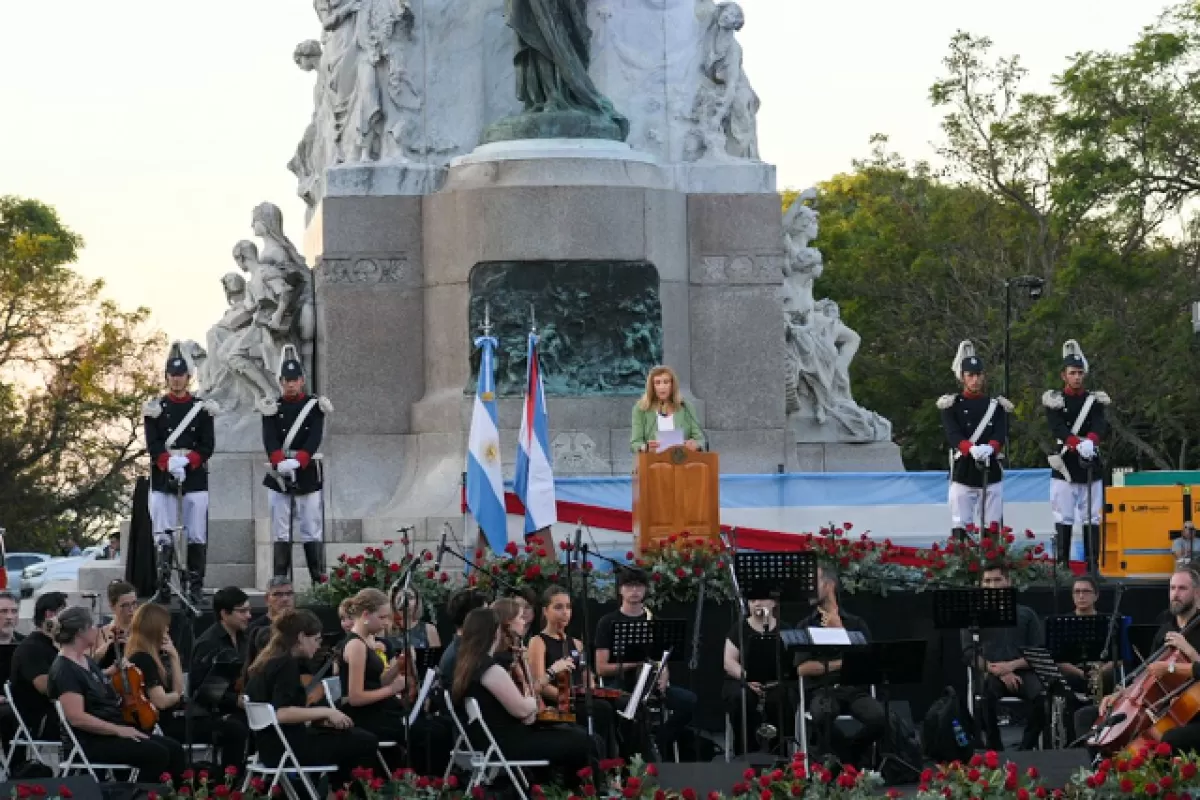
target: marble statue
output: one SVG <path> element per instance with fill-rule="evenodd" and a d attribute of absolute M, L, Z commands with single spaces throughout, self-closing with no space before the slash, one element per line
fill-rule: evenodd
<path fill-rule="evenodd" d="M 233 250 L 233 258 L 241 273 L 227 273 L 221 280 L 228 308 L 221 318 L 206 335 L 207 357 L 199 370 L 200 386 L 206 397 L 217 401 L 225 412 L 243 413 L 253 409 L 255 402 L 278 392 L 275 371 L 283 345 L 295 344 L 311 365 L 312 342 L 315 328 L 311 274 L 303 259 L 282 230 L 282 215 L 278 207 L 270 203 L 262 203 L 252 213 L 252 229 L 262 242 L 262 251 L 250 240 L 238 241 Z"/>
<path fill-rule="evenodd" d="M 517 44 L 514 59 L 517 95 L 524 107 L 524 114 L 502 120 L 485 130 L 484 141 L 529 138 L 600 138 L 624 141 L 629 135 L 629 122 L 598 89 L 589 74 L 591 31 L 586 18 L 588 0 L 507 0 L 506 23 L 516 33 Z"/>
<path fill-rule="evenodd" d="M 693 125 L 685 145 L 684 158 L 688 161 L 759 160 L 756 120 L 760 102 L 745 74 L 742 49 L 735 35 L 744 26 L 744 12 L 737 2 L 725 2 L 718 5 L 712 15 L 700 44 L 701 50 L 699 67 L 702 75 L 697 89 L 691 116 Z"/>
<path fill-rule="evenodd" d="M 313 96 L 313 109 L 310 122 L 287 167 L 298 178 L 297 193 L 304 201 L 310 213 L 322 195 L 323 166 L 326 162 L 324 143 L 319 137 L 319 127 L 324 117 L 322 102 L 324 94 L 319 76 L 314 85 Z M 320 41 L 306 40 L 298 45 L 292 55 L 296 65 L 305 72 L 316 72 L 320 67 L 322 52 Z"/>
<path fill-rule="evenodd" d="M 781 295 L 785 325 L 785 387 L 786 409 L 789 415 L 813 423 L 828 437 L 836 441 L 855 442 L 891 441 L 891 425 L 888 420 L 859 406 L 853 399 L 848 369 L 861 344 L 861 337 L 841 320 L 839 306 L 830 299 L 814 300 L 813 283 L 823 272 L 823 260 L 818 249 L 811 246 L 819 231 L 819 213 L 806 203 L 817 196 L 814 189 L 802 193 L 784 214 L 784 241 L 786 254 Z"/>

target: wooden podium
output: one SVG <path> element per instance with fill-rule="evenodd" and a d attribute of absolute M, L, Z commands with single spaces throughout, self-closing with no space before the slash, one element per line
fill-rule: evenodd
<path fill-rule="evenodd" d="M 643 552 L 657 541 L 687 531 L 692 537 L 717 540 L 720 532 L 719 459 L 716 453 L 690 451 L 682 447 L 674 447 L 660 453 L 643 452 L 636 455 L 633 479 L 633 530 L 637 552 Z"/>

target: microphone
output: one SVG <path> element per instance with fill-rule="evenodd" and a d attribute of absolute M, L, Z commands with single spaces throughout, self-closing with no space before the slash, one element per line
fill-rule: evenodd
<path fill-rule="evenodd" d="M 433 568 L 435 574 L 440 571 L 442 560 L 447 549 L 447 541 L 449 522 L 443 524 L 440 540 Z"/>
<path fill-rule="evenodd" d="M 577 523 L 573 545 L 572 558 L 578 558 L 582 548 L 582 521 L 580 518 Z"/>

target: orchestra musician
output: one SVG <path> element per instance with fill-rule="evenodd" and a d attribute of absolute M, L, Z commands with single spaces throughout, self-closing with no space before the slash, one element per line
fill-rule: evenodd
<path fill-rule="evenodd" d="M 1192 679 L 1200 678 L 1200 668 L 1196 667 L 1200 659 L 1200 621 L 1190 627 L 1196 616 L 1200 602 L 1200 574 L 1188 567 L 1174 571 L 1169 583 L 1169 614 L 1156 633 L 1152 646 L 1153 653 L 1167 646 L 1183 653 L 1191 664 Z M 1166 731 L 1161 740 L 1177 751 L 1200 751 L 1200 719 L 1194 719 L 1188 723 Z M 1079 710 L 1075 716 L 1076 731 L 1087 731 L 1098 720 L 1102 720 L 1120 693 L 1106 695 L 1099 707 L 1089 706 Z M 1159 678 L 1176 671 L 1176 665 L 1155 661 L 1144 666 L 1152 677 Z"/>
<path fill-rule="evenodd" d="M 508 760 L 547 760 L 563 783 L 569 786 L 579 785 L 578 772 L 594 760 L 593 741 L 581 727 L 571 725 L 537 723 L 538 702 L 531 692 L 522 691 L 514 681 L 509 671 L 498 664 L 494 657 L 507 635 L 494 608 L 478 608 L 468 614 L 464 622 L 450 695 L 461 720 L 467 720 L 464 703 L 468 697 L 479 703 L 481 715 Z M 486 738 L 477 724 L 469 724 L 466 729 L 473 746 L 481 751 L 487 748 Z M 522 662 L 516 661 L 513 668 L 522 668 Z"/>
<path fill-rule="evenodd" d="M 26 637 L 15 631 L 19 620 L 19 599 L 15 594 L 9 591 L 0 591 L 0 645 L 13 645 L 18 644 Z"/>
<path fill-rule="evenodd" d="M 796 673 L 805 680 L 805 689 L 812 693 L 807 705 L 812 722 L 810 729 L 816 737 L 819 749 L 826 753 L 834 752 L 843 763 L 861 764 L 867 748 L 885 734 L 886 722 L 882 705 L 869 692 L 868 687 L 841 685 L 840 680 L 841 659 L 825 660 L 816 658 L 813 653 L 801 650 L 795 654 Z M 823 565 L 818 568 L 818 591 L 813 612 L 796 627 L 802 629 L 818 627 L 860 632 L 868 643 L 872 639 L 865 620 L 842 609 L 838 597 L 840 578 L 832 567 Z M 833 722 L 840 714 L 848 714 L 859 722 L 861 727 L 857 733 L 847 736 Z M 826 737 L 832 732 L 832 742 Z"/>
<path fill-rule="evenodd" d="M 192 649 L 190 680 L 200 682 L 194 695 L 208 704 L 208 712 L 219 718 L 217 739 L 226 760 L 239 753 L 244 763 L 245 749 L 249 739 L 248 724 L 242 706 L 241 681 L 231 681 L 228 676 L 233 673 L 244 674 L 248 656 L 248 637 L 246 633 L 251 617 L 251 610 L 248 595 L 238 587 L 225 587 L 215 592 L 212 599 L 215 621 L 196 640 Z M 208 699 L 204 690 L 206 686 L 217 684 L 222 680 L 220 697 Z M 219 673 L 219 664 L 229 665 L 223 675 Z"/>
<path fill-rule="evenodd" d="M 286 575 L 276 575 L 269 580 L 266 595 L 267 614 L 263 616 L 253 619 L 247 629 L 248 646 L 247 655 L 247 666 L 255 661 L 260 650 L 265 646 L 271 635 L 271 624 L 277 619 L 295 609 L 295 593 L 291 578 Z"/>
<path fill-rule="evenodd" d="M 985 673 L 983 689 L 984 708 L 982 713 L 987 748 L 998 751 L 1003 750 L 997 718 L 997 709 L 1001 696 L 1016 696 L 1027 702 L 1028 714 L 1020 750 L 1035 750 L 1043 728 L 1045 717 L 1044 686 L 1023 657 L 1022 648 L 1042 646 L 1043 634 L 1038 616 L 1030 607 L 1018 603 L 1016 609 L 1017 623 L 1015 627 L 983 629 L 980 633 L 980 652 L 976 653 L 968 631 L 962 631 L 961 638 L 965 663 L 969 664 L 973 655 Z M 982 588 L 1006 588 L 1012 585 L 1006 567 L 989 563 L 984 566 L 981 582 Z"/>
<path fill-rule="evenodd" d="M 106 590 L 106 596 L 113 613 L 113 619 L 108 623 L 100 627 L 96 649 L 89 655 L 105 670 L 115 662 L 117 651 L 125 645 L 134 614 L 138 607 L 136 588 L 131 584 L 122 580 L 115 580 L 109 584 Z"/>
<path fill-rule="evenodd" d="M 565 670 L 571 675 L 571 687 L 576 690 L 575 715 L 580 726 L 587 726 L 587 717 L 581 692 L 585 680 L 596 688 L 594 675 L 586 668 L 583 644 L 565 633 L 572 617 L 572 604 L 570 594 L 560 586 L 549 586 L 543 596 L 543 617 L 546 623 L 542 631 L 530 639 L 527 654 L 532 676 L 545 702 L 549 705 L 557 704 L 559 697 L 557 682 L 560 671 Z M 604 753 L 611 755 L 618 753 L 615 726 L 615 709 L 608 701 L 593 697 L 593 729 L 604 745 Z"/>
<path fill-rule="evenodd" d="M 393 611 L 391 623 L 392 629 L 388 636 L 389 641 L 398 648 L 401 641 L 407 640 L 407 646 L 412 649 L 422 649 L 441 646 L 440 638 L 436 626 L 426 620 L 424 603 L 419 594 L 411 589 L 400 589 L 398 584 L 393 588 L 391 606 Z M 407 638 L 402 631 L 407 620 Z"/>
<path fill-rule="evenodd" d="M 108 677 L 87 654 L 95 645 L 98 633 L 89 610 L 81 607 L 70 607 L 58 614 L 50 624 L 52 637 L 61 648 L 48 673 L 48 696 L 61 702 L 66 719 L 89 761 L 127 764 L 152 777 L 168 772 L 177 778 L 183 773 L 185 762 L 184 750 L 178 741 L 163 735 L 144 732 L 126 723 L 122 715 L 121 700 Z"/>
<path fill-rule="evenodd" d="M 739 638 L 748 644 L 753 638 L 771 634 L 779 635 L 778 602 L 770 598 L 748 600 L 749 614 L 737 625 L 731 627 L 724 644 L 723 664 L 725 673 L 722 698 L 734 732 L 734 752 L 740 756 L 746 751 L 740 737 L 742 733 L 741 719 L 743 704 L 746 710 L 746 732 L 754 732 L 762 723 L 771 723 L 780 717 L 780 711 L 786 711 L 788 698 L 782 685 L 766 686 L 754 681 L 747 681 L 739 647 Z"/>
<path fill-rule="evenodd" d="M 58 648 L 51 635 L 56 616 L 68 606 L 66 593 L 52 591 L 41 594 L 36 600 L 33 620 L 37 629 L 24 639 L 14 652 L 10 673 L 11 689 L 14 703 L 34 738 L 51 740 L 58 737 L 58 719 L 49 696 L 48 677 L 51 666 L 58 655 Z"/>
<path fill-rule="evenodd" d="M 439 679 L 444 691 L 450 691 L 454 678 L 458 644 L 460 640 L 465 619 L 470 612 L 487 604 L 485 597 L 475 589 L 465 588 L 453 593 L 447 601 L 446 611 L 456 631 L 453 639 L 443 652 L 438 668 Z"/>
<path fill-rule="evenodd" d="M 375 768 L 379 738 L 372 732 L 356 727 L 348 715 L 329 706 L 324 699 L 310 701 L 306 685 L 302 679 L 321 644 L 322 624 L 310 610 L 285 612 L 272 622 L 270 638 L 248 670 L 246 695 L 251 702 L 270 703 L 275 709 L 278 722 L 293 751 L 302 765 L 336 764 L 338 768 L 331 785 L 341 786 L 350 781 L 354 768 Z M 277 764 L 282 752 L 278 736 L 269 728 L 254 736 L 259 755 L 267 765 Z"/>
<path fill-rule="evenodd" d="M 132 620 L 125 655 L 129 662 L 142 672 L 145 695 L 160 712 L 158 723 L 162 733 L 178 741 L 187 741 L 185 712 L 186 698 L 183 693 L 185 682 L 182 661 L 169 635 L 170 612 L 161 605 L 150 603 L 139 608 Z M 191 724 L 192 742 L 220 745 L 222 767 L 241 767 L 245 760 L 248 729 L 244 723 L 221 716 L 213 716 L 193 710 Z"/>
<path fill-rule="evenodd" d="M 621 603 L 618 609 L 603 616 L 598 622 L 594 642 L 597 674 L 606 679 L 615 681 L 619 688 L 630 691 L 634 688 L 637 674 L 643 663 L 618 663 L 612 660 L 615 624 L 619 620 L 648 620 L 649 616 L 645 604 L 649 583 L 645 571 L 633 568 L 618 569 L 617 586 Z M 698 700 L 695 694 L 688 690 L 669 684 L 669 671 L 665 666 L 659 676 L 658 689 L 663 693 L 664 703 L 670 714 L 666 722 L 660 726 L 656 736 L 658 751 L 663 757 L 674 751 L 674 745 L 687 737 L 687 727 L 691 723 Z"/>

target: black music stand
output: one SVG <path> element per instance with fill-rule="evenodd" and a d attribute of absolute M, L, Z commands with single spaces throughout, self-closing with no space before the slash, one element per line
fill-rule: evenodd
<path fill-rule="evenodd" d="M 933 615 L 935 628 L 941 630 L 967 630 L 970 638 L 970 659 L 969 668 L 973 677 L 972 685 L 973 705 L 976 710 L 984 709 L 983 678 L 979 663 L 982 657 L 979 631 L 984 628 L 998 628 L 1013 627 L 1017 624 L 1016 611 L 1016 590 L 1012 587 L 1000 588 L 959 588 L 935 590 L 933 594 Z M 976 741 L 981 739 L 977 712 L 971 715 Z"/>
<path fill-rule="evenodd" d="M 841 659 L 854 648 L 863 648 L 869 644 L 863 631 L 844 629 L 829 629 L 839 631 L 845 641 L 833 642 L 814 640 L 807 627 L 780 631 L 781 642 L 789 650 L 801 650 L 805 652 L 806 660 L 814 660 L 825 664 L 825 674 L 828 675 L 830 662 Z M 826 743 L 831 743 L 834 723 L 836 715 L 829 715 L 826 721 L 824 734 Z M 807 741 L 802 743 L 807 746 Z"/>
<path fill-rule="evenodd" d="M 687 635 L 687 621 L 677 619 L 616 619 L 613 628 L 613 644 L 611 650 L 611 660 L 617 664 L 641 662 L 658 662 L 664 652 L 668 652 L 667 663 L 682 661 Z M 656 671 L 648 681 L 641 695 L 635 699 L 634 709 L 639 711 L 656 686 L 659 675 Z M 653 748 L 653 741 L 646 716 L 641 714 L 643 734 L 649 747 Z"/>
<path fill-rule="evenodd" d="M 763 684 L 764 700 L 772 692 L 776 692 L 778 701 L 776 705 L 778 710 L 777 731 L 782 743 L 785 722 L 786 688 L 796 682 L 787 679 L 780 656 L 783 649 L 778 630 L 768 633 L 756 633 L 747 638 L 742 637 L 739 653 L 745 676 L 745 681 Z M 742 743 L 747 761 L 752 762 L 747 734 L 746 708 L 747 698 L 743 692 L 742 699 L 743 716 L 742 725 Z M 760 741 L 760 747 L 767 743 Z"/>
<path fill-rule="evenodd" d="M 848 650 L 843 658 L 840 679 L 843 684 L 853 686 L 875 685 L 883 695 L 883 703 L 885 722 L 885 733 L 878 751 L 878 771 L 882 772 L 886 764 L 891 763 L 903 768 L 915 780 L 920 776 L 921 768 L 905 761 L 896 753 L 887 751 L 887 731 L 892 730 L 890 714 L 890 686 L 923 683 L 927 642 L 923 640 L 898 640 L 886 642 L 873 642 L 864 647 Z"/>
<path fill-rule="evenodd" d="M 737 552 L 734 558 L 734 573 L 745 600 L 774 599 L 779 609 L 784 601 L 805 603 L 817 594 L 817 576 L 818 564 L 816 554 L 809 552 Z M 782 639 L 775 635 L 775 673 L 782 684 L 784 672 Z M 743 690 L 740 726 L 742 743 L 747 755 L 749 751 L 747 723 L 746 696 Z M 749 675 L 745 654 L 742 620 L 738 620 L 738 648 L 743 674 Z M 778 730 L 782 742 L 784 703 L 778 705 L 779 719 Z M 777 625 L 782 622 L 777 614 Z"/>
<path fill-rule="evenodd" d="M 1090 616 L 1062 615 L 1046 618 L 1046 648 L 1056 662 L 1076 664 L 1103 660 L 1103 652 L 1106 642 L 1111 621 L 1111 615 L 1097 615 Z"/>

